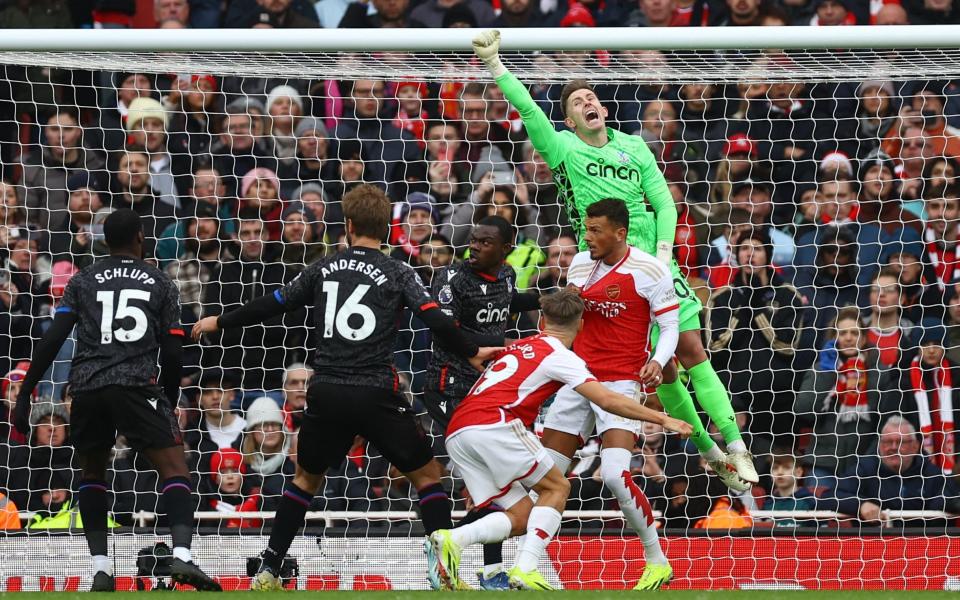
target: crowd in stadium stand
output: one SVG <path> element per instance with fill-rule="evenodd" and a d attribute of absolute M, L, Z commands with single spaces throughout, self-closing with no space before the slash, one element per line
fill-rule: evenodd
<path fill-rule="evenodd" d="M 886 509 L 939 510 L 957 505 L 954 484 L 960 353 L 960 102 L 959 81 L 866 81 L 835 83 L 601 85 L 597 89 L 616 127 L 644 138 L 655 152 L 678 205 L 676 257 L 704 304 L 705 344 L 730 393 L 763 480 L 752 493 L 731 497 L 691 446 L 646 423 L 636 447 L 633 472 L 668 527 L 735 527 L 749 525 L 751 509 L 834 510 L 875 523 Z M 476 82 L 281 80 L 208 75 L 62 71 L 5 66 L 0 99 L 0 374 L 4 373 L 0 411 L 0 491 L 21 510 L 53 514 L 70 505 L 78 471 L 69 444 L 69 342 L 37 392 L 29 439 L 9 426 L 9 415 L 31 353 L 71 275 L 105 253 L 101 224 L 112 207 L 130 207 L 142 215 L 148 253 L 180 286 L 184 327 L 282 287 L 310 263 L 345 246 L 340 197 L 361 181 L 384 186 L 395 205 L 388 253 L 413 265 L 428 285 L 434 269 L 462 258 L 472 224 L 488 214 L 502 215 L 518 228 L 510 259 L 520 288 L 548 293 L 561 287 L 577 245 L 551 174 L 498 87 Z M 0 27 L 130 27 L 145 22 L 163 28 L 353 28 L 870 25 L 960 23 L 960 0 L 536 0 L 318 0 L 155 0 L 154 15 L 137 14 L 134 0 L 9 0 L 0 3 Z M 296 462 L 296 439 L 310 373 L 307 314 L 303 311 L 184 347 L 183 395 L 177 410 L 197 482 L 199 510 L 272 510 Z M 410 487 L 365 441 L 359 437 L 347 460 L 331 473 L 313 508 L 337 510 L 412 510 Z M 142 510 L 164 512 L 144 459 L 119 439 L 112 466 L 116 518 Z M 570 508 L 599 509 L 616 506 L 600 483 L 597 441 L 590 440 L 573 465 Z M 396 357 L 406 391 L 417 404 L 430 337 L 409 317 Z M 536 85 L 531 94 L 560 127 L 559 85 Z M 540 59 L 603 65 L 609 53 L 574 54 Z M 623 58 L 655 64 L 660 52 L 625 53 Z M 517 336 L 529 333 L 536 318 L 525 314 L 516 322 Z M 231 519 L 223 528 L 258 527 L 256 519 Z M 775 526 L 810 525 L 802 519 L 777 519 Z"/>

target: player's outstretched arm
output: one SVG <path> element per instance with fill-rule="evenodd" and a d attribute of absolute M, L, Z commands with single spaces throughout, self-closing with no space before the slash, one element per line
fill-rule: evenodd
<path fill-rule="evenodd" d="M 204 334 L 213 333 L 219 330 L 252 325 L 262 322 L 270 318 L 284 313 L 287 307 L 280 292 L 276 292 L 256 298 L 236 309 L 218 316 L 209 316 L 198 321 L 194 326 L 191 333 L 193 339 L 198 340 Z"/>
<path fill-rule="evenodd" d="M 687 423 L 671 417 L 663 413 L 653 410 L 607 388 L 597 381 L 593 380 L 577 386 L 575 390 L 590 401 L 607 411 L 632 420 L 641 420 L 659 424 L 666 430 L 674 432 L 685 438 L 692 436 L 692 427 Z"/>
<path fill-rule="evenodd" d="M 28 434 L 30 429 L 29 421 L 31 406 L 31 397 L 35 387 L 52 363 L 77 321 L 77 315 L 71 310 L 58 310 L 51 326 L 42 337 L 35 350 L 28 370 L 16 399 L 14 419 L 14 426 L 21 434 Z"/>
<path fill-rule="evenodd" d="M 488 69 L 507 100 L 516 108 L 524 124 L 531 143 L 552 169 L 562 160 L 562 139 L 552 123 L 532 98 L 528 90 L 502 63 L 499 56 L 500 32 L 495 29 L 479 33 L 473 40 L 474 51 Z"/>
<path fill-rule="evenodd" d="M 479 370 L 483 371 L 482 364 L 504 349 L 500 347 L 481 347 L 467 334 L 460 329 L 454 321 L 434 305 L 420 312 L 418 316 L 436 337 L 438 342 L 455 353 L 469 359 L 472 365 Z"/>

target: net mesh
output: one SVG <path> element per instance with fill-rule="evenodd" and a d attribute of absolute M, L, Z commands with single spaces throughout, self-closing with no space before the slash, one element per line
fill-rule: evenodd
<path fill-rule="evenodd" d="M 953 372 L 959 360 L 956 239 L 960 226 L 956 182 L 960 169 L 960 55 L 956 49 L 819 51 L 509 53 L 503 62 L 529 87 L 540 108 L 561 128 L 560 90 L 565 82 L 582 77 L 594 83 L 613 127 L 648 141 L 681 214 L 674 247 L 682 271 L 707 308 L 702 317 L 705 347 L 730 396 L 762 480 L 746 494 L 730 494 L 690 446 L 645 425 L 631 463 L 633 477 L 659 517 L 681 587 L 955 586 L 956 545 L 936 534 L 953 525 Z M 360 180 L 383 185 L 395 204 L 389 253 L 414 265 L 427 283 L 436 269 L 463 256 L 472 224 L 489 213 L 511 218 L 521 234 L 511 259 L 520 289 L 548 292 L 563 286 L 576 241 L 548 167 L 530 145 L 521 119 L 471 56 L 463 53 L 200 53 L 2 52 L 0 252 L 5 262 L 0 279 L 0 368 L 6 375 L 0 489 L 28 524 L 53 536 L 17 540 L 16 561 L 5 561 L 0 589 L 75 585 L 38 577 L 53 563 L 59 576 L 87 575 L 79 538 L 61 544 L 53 530 L 73 524 L 78 466 L 68 439 L 70 340 L 36 392 L 33 430 L 26 440 L 11 428 L 9 412 L 26 364 L 73 272 L 103 255 L 102 222 L 109 210 L 135 198 L 143 213 L 150 254 L 180 287 L 185 326 L 276 289 L 344 242 L 340 197 Z M 178 409 L 201 512 L 220 513 L 200 520 L 200 561 L 224 576 L 242 576 L 239 557 L 257 553 L 265 540 L 227 535 L 265 532 L 296 461 L 296 437 L 314 340 L 302 313 L 184 348 L 183 394 Z M 314 587 L 424 587 L 416 490 L 360 437 L 343 464 L 329 473 L 308 529 L 341 561 L 330 567 L 302 540 L 294 549 Z M 598 442 L 592 438 L 576 456 L 564 532 L 542 567 L 551 581 L 569 587 L 624 587 L 637 579 L 642 551 L 600 475 Z M 135 551 L 166 532 L 155 471 L 120 438 L 111 456 L 113 543 L 129 575 Z M 443 457 L 440 431 L 423 411 L 422 394 L 431 343 L 420 323 L 403 317 L 396 359 L 403 387 Z M 246 473 L 237 491 L 210 463 L 228 445 L 245 454 Z M 856 557 L 844 557 L 842 536 L 907 526 L 908 536 L 891 545 L 862 537 Z M 851 574 L 827 577 L 821 552 L 851 560 Z M 750 238 L 774 267 L 751 269 L 743 247 Z M 507 338 L 535 331 L 536 314 L 515 317 Z M 457 510 L 468 506 L 460 480 L 446 477 Z M 699 533 L 732 530 L 741 537 L 726 545 Z M 695 559 L 705 553 L 731 561 L 704 571 Z M 344 535 L 392 538 L 366 544 Z M 786 556 L 793 571 L 778 570 L 776 558 Z M 355 569 L 357 554 L 370 572 Z M 479 568 L 478 551 L 466 560 Z"/>

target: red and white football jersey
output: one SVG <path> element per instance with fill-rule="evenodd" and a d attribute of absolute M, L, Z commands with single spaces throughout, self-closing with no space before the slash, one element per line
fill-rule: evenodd
<path fill-rule="evenodd" d="M 542 334 L 514 342 L 485 371 L 452 415 L 447 431 L 447 438 L 464 428 L 504 423 L 514 419 L 520 419 L 526 427 L 530 427 L 539 413 L 543 403 L 565 385 L 576 387 L 588 381 L 596 381 L 581 359 L 554 337 Z"/>
<path fill-rule="evenodd" d="M 649 359 L 649 339 L 651 323 L 654 317 L 679 308 L 671 273 L 665 265 L 654 257 L 631 246 L 628 252 L 620 262 L 612 266 L 591 259 L 588 251 L 578 253 L 574 258 L 568 271 L 567 283 L 581 287 L 581 296 L 585 304 L 584 327 L 574 342 L 573 351 L 586 361 L 587 366 L 599 381 L 638 380 L 639 372 Z"/>

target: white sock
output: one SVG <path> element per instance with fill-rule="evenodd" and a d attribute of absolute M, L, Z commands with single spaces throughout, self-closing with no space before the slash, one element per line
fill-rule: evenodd
<path fill-rule="evenodd" d="M 502 512 L 497 512 L 489 514 L 478 520 L 468 524 L 456 527 L 451 530 L 451 536 L 454 542 L 463 547 L 478 543 L 489 543 L 501 541 L 509 537 L 513 525 L 508 515 Z"/>
<path fill-rule="evenodd" d="M 709 449 L 705 452 L 700 453 L 706 460 L 711 462 L 725 459 L 725 455 L 721 449 L 715 444 Z"/>
<path fill-rule="evenodd" d="M 727 444 L 727 448 L 728 452 L 735 453 L 744 453 L 749 452 L 743 440 L 736 440 Z"/>
<path fill-rule="evenodd" d="M 92 556 L 92 567 L 94 575 L 99 572 L 103 572 L 109 575 L 113 575 L 112 562 L 108 556 L 100 555 Z"/>
<path fill-rule="evenodd" d="M 552 507 L 542 506 L 535 506 L 530 513 L 527 525 L 527 533 L 523 544 L 517 557 L 516 566 L 522 571 L 527 572 L 535 570 L 545 549 L 559 529 L 561 522 L 561 513 Z"/>
<path fill-rule="evenodd" d="M 172 553 L 174 557 L 181 560 L 185 562 L 192 562 L 192 558 L 190 549 L 183 547 L 174 547 Z"/>
<path fill-rule="evenodd" d="M 638 534 L 644 546 L 646 563 L 664 564 L 668 562 L 660 546 L 660 542 L 653 518 L 652 509 L 646 497 L 633 481 L 630 471 L 630 465 L 632 454 L 629 450 L 621 448 L 606 448 L 601 451 L 601 476 L 605 486 L 610 490 L 617 499 L 627 522 Z"/>
<path fill-rule="evenodd" d="M 497 564 L 483 565 L 482 571 L 484 579 L 489 579 L 498 573 L 502 572 L 503 568 L 502 563 L 495 563 Z"/>
<path fill-rule="evenodd" d="M 569 470 L 572 459 L 550 448 L 546 448 L 547 453 L 552 459 L 555 465 L 565 477 Z"/>

